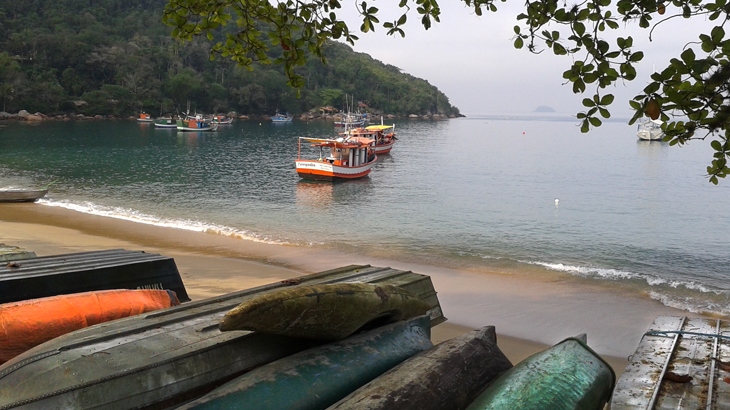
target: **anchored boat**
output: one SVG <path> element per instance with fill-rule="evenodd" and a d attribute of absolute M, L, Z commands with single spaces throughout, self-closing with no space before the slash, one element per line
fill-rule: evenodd
<path fill-rule="evenodd" d="M 233 120 L 233 118 L 228 118 L 227 116 L 221 115 L 214 115 L 211 120 L 211 123 L 215 124 L 224 125 L 228 125 L 232 124 Z"/>
<path fill-rule="evenodd" d="M 642 140 L 660 140 L 665 136 L 664 132 L 661 128 L 663 121 L 647 119 L 638 125 L 637 132 L 637 137 Z"/>
<path fill-rule="evenodd" d="M 643 409 L 648 410 L 673 409 L 694 409 L 717 410 L 730 408 L 730 321 L 717 319 L 665 316 L 658 316 L 642 338 L 636 351 L 618 381 L 611 400 L 610 409 L 615 410 Z"/>
<path fill-rule="evenodd" d="M 137 119 L 138 122 L 153 122 L 153 118 L 148 114 L 143 112 L 141 113 L 140 113 Z"/>
<path fill-rule="evenodd" d="M 0 409 L 83 409 L 102 408 L 111 410 L 174 408 L 202 396 L 225 383 L 255 368 L 306 349 L 319 343 L 302 339 L 244 331 L 220 331 L 219 322 L 225 313 L 252 297 L 274 289 L 291 286 L 346 282 L 363 282 L 398 286 L 418 296 L 432 306 L 428 313 L 433 326 L 445 321 L 430 277 L 406 271 L 362 265 L 354 265 L 292 279 L 136 316 L 96 325 L 67 334 L 40 345 L 12 359 L 0 367 Z"/>
<path fill-rule="evenodd" d="M 288 112 L 287 114 L 276 113 L 275 115 L 271 117 L 272 122 L 277 123 L 292 122 L 294 116 L 290 116 Z"/>
<path fill-rule="evenodd" d="M 156 127 L 161 128 L 177 128 L 177 124 L 176 120 L 175 120 L 170 117 L 162 117 L 154 120 L 154 123 Z"/>
<path fill-rule="evenodd" d="M 395 125 L 374 125 L 363 128 L 354 128 L 340 134 L 349 137 L 360 137 L 369 139 L 373 141 L 373 150 L 377 155 L 390 153 L 397 139 L 395 136 Z"/>
<path fill-rule="evenodd" d="M 202 115 L 197 115 L 194 117 L 188 117 L 184 119 L 178 119 L 176 126 L 178 131 L 216 131 L 219 125 L 218 123 L 213 123 L 213 124 L 206 122 Z"/>
<path fill-rule="evenodd" d="M 377 159 L 377 155 L 372 151 L 372 139 L 357 137 L 330 139 L 322 139 L 299 137 L 299 157 L 295 162 L 298 175 L 306 179 L 331 181 L 361 178 L 369 174 Z M 309 160 L 301 159 L 301 147 L 302 141 L 311 142 L 312 146 L 320 148 L 319 158 L 315 160 Z"/>

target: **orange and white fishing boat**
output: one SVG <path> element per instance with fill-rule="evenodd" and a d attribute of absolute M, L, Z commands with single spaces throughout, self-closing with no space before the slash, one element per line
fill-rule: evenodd
<path fill-rule="evenodd" d="M 377 155 L 390 153 L 397 139 L 395 136 L 394 125 L 374 125 L 363 128 L 355 128 L 348 130 L 340 135 L 352 137 L 360 137 L 370 139 L 373 143 L 373 150 Z"/>
<path fill-rule="evenodd" d="M 298 175 L 302 178 L 316 180 L 323 180 L 328 181 L 360 178 L 369 174 L 373 165 L 377 160 L 377 156 L 372 149 L 373 141 L 367 138 L 354 137 L 342 137 L 335 139 L 299 138 L 299 156 L 295 162 Z M 301 147 L 302 141 L 309 142 L 320 149 L 319 158 L 315 160 L 309 160 L 301 159 Z"/>
<path fill-rule="evenodd" d="M 141 112 L 138 117 L 137 120 L 139 122 L 153 122 L 154 120 L 149 114 L 142 112 Z"/>

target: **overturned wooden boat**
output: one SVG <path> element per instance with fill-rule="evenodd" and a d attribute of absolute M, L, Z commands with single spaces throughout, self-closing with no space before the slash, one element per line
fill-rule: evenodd
<path fill-rule="evenodd" d="M 432 347 L 430 339 L 430 320 L 426 315 L 412 319 L 398 322 L 373 329 L 336 342 L 313 348 L 276 361 L 247 373 L 187 405 L 183 406 L 177 410 L 245 409 L 254 407 L 258 410 L 320 410 L 326 408 L 381 374 L 414 355 Z"/>
<path fill-rule="evenodd" d="M 586 345 L 584 340 L 577 338 L 569 338 L 546 350 L 532 355 L 513 367 L 488 386 L 466 410 L 511 410 L 515 409 L 526 410 L 602 410 L 609 398 L 615 382 L 615 373 L 608 363 Z"/>
<path fill-rule="evenodd" d="M 609 406 L 613 410 L 643 409 L 647 410 L 670 409 L 698 409 L 713 410 L 730 408 L 730 321 L 706 318 L 696 318 L 680 316 L 658 316 L 643 337 L 636 351 L 618 381 Z"/>
<path fill-rule="evenodd" d="M 497 346 L 497 338 L 494 326 L 487 326 L 458 337 L 445 341 L 426 351 L 418 354 L 390 370 L 352 393 L 326 410 L 461 410 L 473 402 L 486 385 L 511 368 L 512 364 Z"/>
<path fill-rule="evenodd" d="M 153 289 L 174 291 L 181 302 L 188 302 L 189 298 L 173 258 L 142 251 L 133 251 L 121 249 L 54 255 L 16 261 L 6 264 L 0 264 L 0 304 L 59 295 L 101 290 L 124 289 Z"/>
<path fill-rule="evenodd" d="M 353 265 L 258 287 L 137 316 L 97 325 L 56 338 L 12 359 L 0 367 L 0 410 L 19 408 L 28 409 L 94 408 L 117 409 L 140 409 L 172 408 L 199 397 L 254 368 L 311 347 L 312 341 L 245 331 L 220 332 L 218 324 L 225 313 L 257 294 L 282 287 L 324 283 L 359 282 L 386 284 L 402 287 L 429 303 L 432 327 L 445 321 L 431 279 L 427 276 L 407 271 L 361 265 Z"/>
<path fill-rule="evenodd" d="M 227 313 L 220 322 L 220 331 L 247 330 L 279 335 L 331 341 L 343 339 L 369 323 L 377 322 L 383 324 L 425 314 L 430 309 L 430 305 L 411 293 L 396 286 L 365 283 L 339 283 L 335 284 L 322 284 L 281 289 L 252 298 Z"/>
<path fill-rule="evenodd" d="M 4 304 L 0 304 L 0 364 L 40 344 L 73 331 L 100 323 L 175 306 L 181 304 L 173 292 L 168 290 L 107 290 L 63 295 Z"/>
<path fill-rule="evenodd" d="M 43 197 L 47 194 L 48 190 L 47 189 L 39 190 L 19 190 L 0 190 L 0 202 L 12 203 L 23 202 L 34 202 Z"/>

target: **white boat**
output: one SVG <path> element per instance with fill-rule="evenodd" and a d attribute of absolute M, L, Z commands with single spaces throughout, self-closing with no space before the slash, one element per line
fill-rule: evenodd
<path fill-rule="evenodd" d="M 664 133 L 661 127 L 663 122 L 659 120 L 654 120 L 648 119 L 638 125 L 637 134 L 638 138 L 642 140 L 660 140 L 664 137 Z"/>
<path fill-rule="evenodd" d="M 293 116 L 291 116 L 287 113 L 286 115 L 279 113 L 278 113 L 271 117 L 272 121 L 276 123 L 288 122 L 292 122 L 293 118 Z"/>
<path fill-rule="evenodd" d="M 377 159 L 377 155 L 372 150 L 372 140 L 359 137 L 331 139 L 320 139 L 299 137 L 299 157 L 295 162 L 298 175 L 306 179 L 331 181 L 361 178 L 369 174 Z M 301 159 L 301 146 L 302 140 L 313 143 L 314 147 L 320 147 L 319 159 L 314 160 Z M 329 148 L 329 152 L 325 152 L 325 148 Z"/>

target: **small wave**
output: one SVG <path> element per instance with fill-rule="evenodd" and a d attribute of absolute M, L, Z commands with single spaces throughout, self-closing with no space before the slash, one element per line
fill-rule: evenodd
<path fill-rule="evenodd" d="M 153 215 L 145 214 L 132 209 L 116 207 L 103 206 L 89 202 L 77 203 L 66 201 L 54 201 L 46 199 L 42 199 L 36 202 L 43 205 L 63 208 L 83 213 L 100 216 L 113 218 L 162 227 L 180 229 L 213 234 L 262 243 L 281 245 L 288 245 L 288 242 L 270 238 L 256 234 L 252 232 L 235 228 L 198 221 L 186 219 L 174 219 L 160 218 Z"/>
<path fill-rule="evenodd" d="M 619 270 L 593 267 L 567 265 L 559 263 L 551 263 L 536 261 L 522 261 L 525 263 L 541 266 L 547 269 L 557 271 L 568 273 L 575 276 L 590 278 L 598 278 L 610 280 L 642 280 L 652 287 L 665 286 L 673 288 L 683 288 L 704 293 L 724 294 L 726 291 L 715 289 L 699 283 L 690 281 L 666 279 L 654 275 L 637 273 Z"/>
<path fill-rule="evenodd" d="M 691 296 L 683 296 L 666 294 L 656 291 L 650 291 L 649 296 L 654 300 L 656 300 L 666 306 L 699 314 L 717 314 L 726 316 L 730 315 L 730 311 L 726 300 L 724 303 L 716 302 Z"/>

